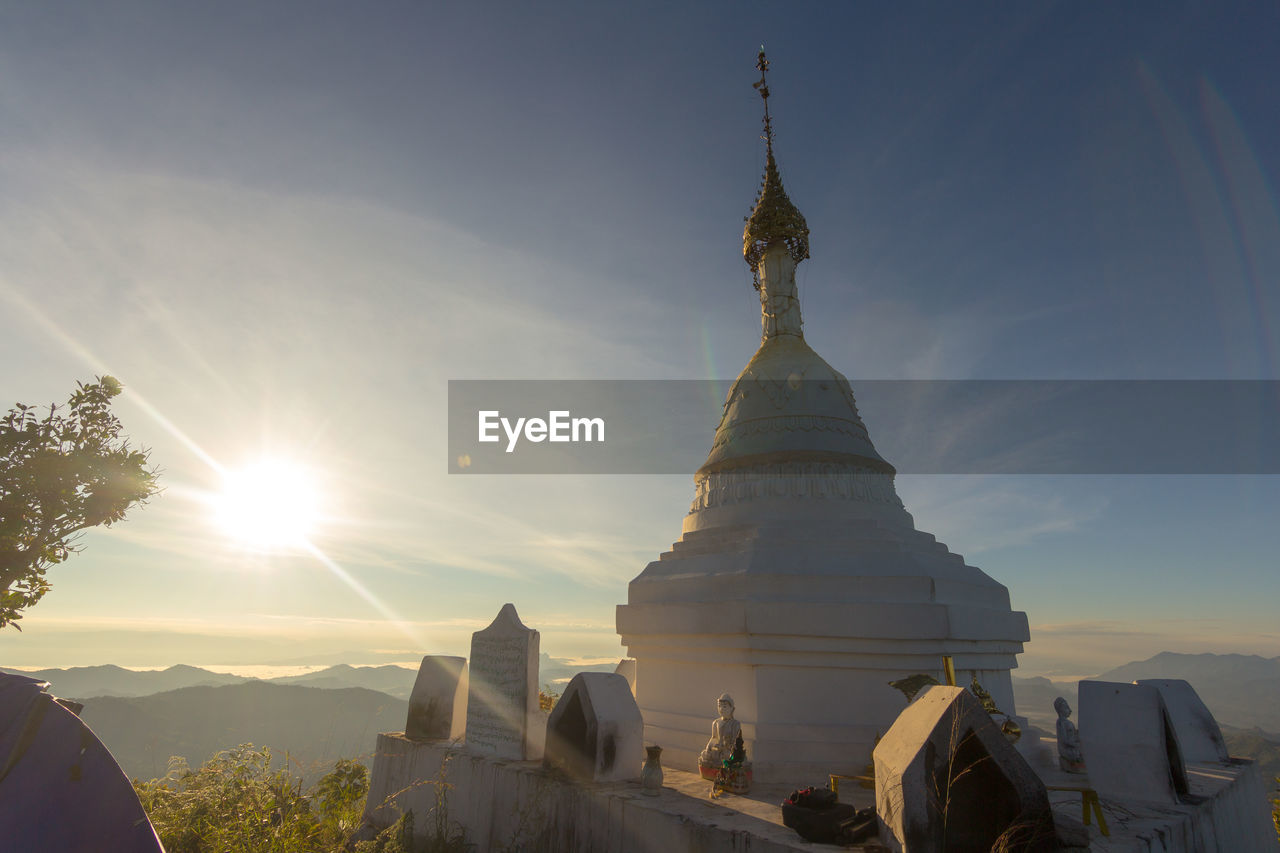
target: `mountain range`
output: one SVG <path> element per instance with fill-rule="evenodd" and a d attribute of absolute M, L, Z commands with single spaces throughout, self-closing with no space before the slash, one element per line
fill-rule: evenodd
<path fill-rule="evenodd" d="M 1257 729 L 1264 733 L 1280 733 L 1280 659 L 1238 654 L 1187 654 L 1162 652 L 1147 660 L 1128 663 L 1098 675 L 1093 680 L 1127 683 L 1138 679 L 1159 678 L 1184 679 L 1192 685 L 1221 725 L 1244 730 Z M 1057 696 L 1065 696 L 1073 709 L 1079 710 L 1076 699 L 1076 682 L 1058 682 L 1043 678 L 1022 679 L 1015 676 L 1013 682 L 1017 712 L 1036 722 L 1047 720 L 1051 725 L 1056 716 L 1051 705 Z M 1280 740 L 1280 735 L 1266 734 L 1271 738 Z"/>
<path fill-rule="evenodd" d="M 398 665 L 356 666 L 338 664 L 306 674 L 260 679 L 215 672 L 189 665 L 175 665 L 166 669 L 137 671 L 109 665 L 23 671 L 1 668 L 0 671 L 12 672 L 50 682 L 50 693 L 65 698 L 84 699 L 103 696 L 138 697 L 189 687 L 240 684 L 259 680 L 269 684 L 305 686 L 334 689 L 355 687 L 378 691 L 408 701 L 417 673 L 416 669 Z M 566 659 L 552 657 L 544 653 L 540 659 L 539 684 L 550 684 L 554 690 L 563 690 L 563 684 L 578 671 L 613 671 L 617 662 L 579 666 Z"/>
<path fill-rule="evenodd" d="M 189 665 L 177 665 L 161 670 L 134 671 L 113 665 L 105 665 L 31 671 L 5 670 L 51 682 L 49 692 L 65 698 L 83 699 L 108 696 L 121 697 L 137 697 L 189 687 L 230 685 L 258 681 L 274 684 L 337 688 L 358 687 L 382 692 L 408 701 L 417 671 L 397 665 L 365 666 L 359 667 L 342 664 L 305 674 L 261 680 L 211 671 Z"/>
<path fill-rule="evenodd" d="M 343 664 L 302 675 L 257 680 L 181 665 L 162 670 L 140 672 L 109 665 L 21 673 L 49 681 L 52 694 L 85 702 L 81 716 L 111 750 L 131 777 L 147 779 L 164 776 L 170 756 L 183 756 L 196 767 L 217 752 L 245 743 L 268 746 L 282 758 L 287 751 L 292 768 L 311 783 L 339 758 L 356 758 L 370 763 L 378 732 L 404 730 L 408 697 L 416 677 L 415 670 L 397 665 L 351 666 Z M 1245 655 L 1181 654 L 1165 652 L 1143 661 L 1129 663 L 1096 676 L 1098 680 L 1126 682 L 1141 678 L 1184 678 L 1194 686 L 1222 726 L 1232 754 L 1257 758 L 1268 775 L 1280 770 L 1280 659 Z M 1016 711 L 1047 732 L 1054 731 L 1053 699 L 1064 695 L 1078 713 L 1076 683 L 1013 677 Z M 579 666 L 543 654 L 538 681 L 557 691 L 576 670 L 612 671 L 614 663 Z"/>
<path fill-rule="evenodd" d="M 378 732 L 404 730 L 408 703 L 384 693 L 362 688 L 331 689 L 252 681 L 239 684 L 186 687 L 143 697 L 104 696 L 85 699 L 80 716 L 111 751 L 129 777 L 147 780 L 164 776 L 171 756 L 182 756 L 195 768 L 219 751 L 247 743 L 269 747 L 284 762 L 286 754 L 292 769 L 308 784 L 320 778 L 338 758 L 354 758 L 370 765 Z"/>

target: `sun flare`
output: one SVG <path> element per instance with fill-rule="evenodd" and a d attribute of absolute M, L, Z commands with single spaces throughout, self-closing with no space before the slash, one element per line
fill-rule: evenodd
<path fill-rule="evenodd" d="M 264 460 L 255 464 L 225 473 L 222 490 L 213 503 L 218 524 L 230 538 L 240 545 L 259 550 L 286 550 L 304 548 L 314 533 L 320 514 L 319 492 L 314 475 L 304 467 L 284 460 Z"/>

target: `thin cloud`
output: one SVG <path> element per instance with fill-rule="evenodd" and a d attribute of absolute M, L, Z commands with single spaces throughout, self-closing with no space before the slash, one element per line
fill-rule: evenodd
<path fill-rule="evenodd" d="M 1046 536 L 1086 530 L 1091 522 L 1103 516 L 1109 503 L 1105 497 L 1096 496 L 1084 501 L 1070 501 L 1047 490 L 1033 479 L 984 476 L 915 476 L 899 478 L 899 492 L 920 529 L 928 530 L 959 553 L 976 554 L 1030 544 Z"/>

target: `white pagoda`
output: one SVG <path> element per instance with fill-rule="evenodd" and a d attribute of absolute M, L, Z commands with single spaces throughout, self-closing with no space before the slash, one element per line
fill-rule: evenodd
<path fill-rule="evenodd" d="M 760 63 L 767 159 L 761 192 L 744 230 L 744 258 L 753 271 L 762 307 L 762 344 L 730 389 L 709 456 L 695 475 L 695 496 L 678 541 L 629 583 L 627 604 L 617 606 L 617 630 L 636 663 L 635 694 L 645 722 L 645 740 L 663 747 L 663 764 L 695 771 L 698 755 L 707 741 L 718 695 L 731 693 L 757 782 L 821 783 L 829 773 L 862 774 L 877 736 L 885 733 L 907 701 L 889 682 L 920 672 L 943 680 L 943 656 L 951 656 L 961 686 L 976 676 L 1004 712 L 1015 713 L 1010 674 L 1029 635 L 1026 614 L 1011 609 L 1008 589 L 919 529 L 895 492 L 895 468 L 878 454 L 861 419 L 848 380 L 813 351 L 804 338 L 795 280 L 796 265 L 809 256 L 807 223 L 785 194 L 774 156 L 763 51 Z"/>

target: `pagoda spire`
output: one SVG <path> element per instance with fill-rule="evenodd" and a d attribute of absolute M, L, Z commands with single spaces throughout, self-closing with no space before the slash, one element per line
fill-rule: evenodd
<path fill-rule="evenodd" d="M 804 217 L 789 199 L 782 184 L 773 149 L 774 137 L 768 102 L 767 72 L 769 64 L 762 45 L 756 66 L 762 77 L 752 85 L 761 95 L 764 108 L 763 124 L 767 158 L 765 171 L 753 211 L 746 219 L 743 238 L 743 258 L 752 269 L 755 287 L 761 288 L 761 262 L 770 246 L 777 243 L 784 245 L 795 264 L 809 257 L 808 230 Z"/>

